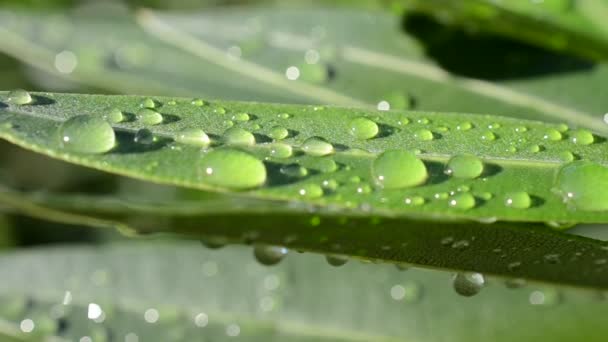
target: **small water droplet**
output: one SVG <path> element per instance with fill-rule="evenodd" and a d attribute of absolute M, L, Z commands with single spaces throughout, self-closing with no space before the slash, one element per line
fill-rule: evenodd
<path fill-rule="evenodd" d="M 389 189 L 394 189 L 411 187 L 423 184 L 428 179 L 428 173 L 425 164 L 414 154 L 410 152 L 401 150 L 390 150 L 383 153 L 373 161 L 371 170 L 372 178 L 379 187 Z"/>
<path fill-rule="evenodd" d="M 251 146 L 256 143 L 254 135 L 250 132 L 244 129 L 238 127 L 234 127 L 225 131 L 223 135 L 223 139 L 225 143 L 229 145 L 242 146 Z"/>
<path fill-rule="evenodd" d="M 432 196 L 436 199 L 442 199 L 444 200 L 448 198 L 449 196 L 450 195 L 446 192 L 442 192 L 440 193 L 436 193 Z"/>
<path fill-rule="evenodd" d="M 469 193 L 466 192 L 462 193 L 458 193 L 451 197 L 448 201 L 449 206 L 453 208 L 464 210 L 470 209 L 476 206 L 476 202 L 475 197 Z"/>
<path fill-rule="evenodd" d="M 319 186 L 315 184 L 305 184 L 298 189 L 298 194 L 302 197 L 308 199 L 314 199 L 323 196 L 323 189 Z"/>
<path fill-rule="evenodd" d="M 175 137 L 175 141 L 185 144 L 190 145 L 196 146 L 205 147 L 209 146 L 211 141 L 207 134 L 201 129 L 197 128 L 187 128 L 180 131 Z"/>
<path fill-rule="evenodd" d="M 262 186 L 266 180 L 266 169 L 262 161 L 251 155 L 243 151 L 228 149 L 217 149 L 206 154 L 201 161 L 201 169 L 203 172 L 203 181 L 208 184 L 223 188 L 242 190 Z"/>
<path fill-rule="evenodd" d="M 377 110 L 382 111 L 386 111 L 390 110 L 390 104 L 388 101 L 384 100 L 383 100 L 377 103 Z"/>
<path fill-rule="evenodd" d="M 60 144 L 63 148 L 74 152 L 83 153 L 103 153 L 109 151 L 115 146 L 116 140 L 114 131 L 110 124 L 101 118 L 85 115 L 79 115 L 71 118 L 62 123 L 59 129 Z"/>
<path fill-rule="evenodd" d="M 516 192 L 511 192 L 506 194 L 504 204 L 509 207 L 520 209 L 525 209 L 531 207 L 532 201 L 528 193 L 523 191 L 518 191 Z"/>
<path fill-rule="evenodd" d="M 250 120 L 250 115 L 247 113 L 238 113 L 234 115 L 233 115 L 232 119 L 235 121 L 241 122 L 245 122 Z"/>
<path fill-rule="evenodd" d="M 155 137 L 153 133 L 150 130 L 146 129 L 140 129 L 135 133 L 134 138 L 134 142 L 145 145 L 149 145 L 155 142 Z"/>
<path fill-rule="evenodd" d="M 513 271 L 519 269 L 521 267 L 522 263 L 520 261 L 516 261 L 508 264 L 507 267 L 509 271 Z"/>
<path fill-rule="evenodd" d="M 206 105 L 206 102 L 204 100 L 200 99 L 193 99 L 191 102 L 192 105 L 197 106 L 202 106 Z"/>
<path fill-rule="evenodd" d="M 314 156 L 324 156 L 333 153 L 334 151 L 333 145 L 319 138 L 312 137 L 306 140 L 302 145 L 302 149 L 306 154 Z"/>
<path fill-rule="evenodd" d="M 103 117 L 105 120 L 111 123 L 119 123 L 123 121 L 124 120 L 124 116 L 122 112 L 118 109 L 114 108 L 114 109 L 109 110 Z"/>
<path fill-rule="evenodd" d="M 493 141 L 496 139 L 496 135 L 492 132 L 490 131 L 486 131 L 481 134 L 480 138 L 485 141 Z"/>
<path fill-rule="evenodd" d="M 348 257 L 344 256 L 336 255 L 327 255 L 326 258 L 327 263 L 332 266 L 338 267 L 343 265 L 347 263 L 348 261 Z"/>
<path fill-rule="evenodd" d="M 579 145 L 589 145 L 593 143 L 594 141 L 594 137 L 592 133 L 586 130 L 582 129 L 578 130 L 575 130 L 570 133 L 570 138 L 573 143 Z"/>
<path fill-rule="evenodd" d="M 254 255 L 256 259 L 259 263 L 263 265 L 270 266 L 278 264 L 288 253 L 288 249 L 284 247 L 277 246 L 259 245 L 254 246 Z"/>
<path fill-rule="evenodd" d="M 498 123 L 492 123 L 488 125 L 488 129 L 497 129 L 501 127 L 502 126 Z"/>
<path fill-rule="evenodd" d="M 399 301 L 404 301 L 410 303 L 417 301 L 422 295 L 422 290 L 421 286 L 417 283 L 412 281 L 410 281 L 403 284 L 403 285 L 399 284 L 392 286 L 390 290 L 390 294 L 393 299 Z"/>
<path fill-rule="evenodd" d="M 349 126 L 349 130 L 350 134 L 354 136 L 356 139 L 363 140 L 370 139 L 374 137 L 378 134 L 379 130 L 378 125 L 373 121 L 369 119 L 363 117 L 359 117 L 354 119 L 350 121 Z"/>
<path fill-rule="evenodd" d="M 400 116 L 397 122 L 398 125 L 404 126 L 409 124 L 410 122 L 409 118 L 405 117 L 407 116 L 401 115 L 403 116 Z"/>
<path fill-rule="evenodd" d="M 277 117 L 281 119 L 287 119 L 291 117 L 288 113 L 280 113 L 276 115 L 278 116 Z"/>
<path fill-rule="evenodd" d="M 322 182 L 322 186 L 323 188 L 331 191 L 335 191 L 338 187 L 338 185 L 339 185 L 337 181 L 333 179 L 328 179 L 330 180 L 325 180 Z"/>
<path fill-rule="evenodd" d="M 287 164 L 289 165 L 285 165 L 280 168 L 280 172 L 290 177 L 302 178 L 308 175 L 308 170 L 300 165 L 296 164 Z"/>
<path fill-rule="evenodd" d="M 215 113 L 220 114 L 226 114 L 227 110 L 223 107 L 216 107 L 214 110 Z"/>
<path fill-rule="evenodd" d="M 419 118 L 417 121 L 417 123 L 425 125 L 430 123 L 430 120 L 427 118 L 422 117 L 424 118 Z"/>
<path fill-rule="evenodd" d="M 8 94 L 7 102 L 11 104 L 19 105 L 23 105 L 32 103 L 33 100 L 29 92 L 26 91 L 22 89 L 15 89 L 17 90 L 10 91 Z"/>
<path fill-rule="evenodd" d="M 573 153 L 569 151 L 559 151 L 557 155 L 559 160 L 563 162 L 569 162 L 574 161 L 575 157 Z"/>
<path fill-rule="evenodd" d="M 414 134 L 414 137 L 419 140 L 424 141 L 428 141 L 433 140 L 434 137 L 432 132 L 430 130 L 424 129 L 419 129 L 421 130 L 417 130 Z"/>
<path fill-rule="evenodd" d="M 574 209 L 586 211 L 601 211 L 608 210 L 608 191 L 603 191 L 608 188 L 608 168 L 592 162 L 586 161 L 575 161 L 561 167 L 557 175 L 553 191 L 562 197 L 563 201 Z"/>
<path fill-rule="evenodd" d="M 463 122 L 459 124 L 456 127 L 457 130 L 464 131 L 470 130 L 474 126 L 469 122 Z"/>
<path fill-rule="evenodd" d="M 270 129 L 270 130 L 268 134 L 269 137 L 276 140 L 281 140 L 286 138 L 289 134 L 288 130 L 286 128 L 279 126 L 275 126 Z"/>
<path fill-rule="evenodd" d="M 472 155 L 457 155 L 450 159 L 445 170 L 445 173 L 456 178 L 471 179 L 477 178 L 482 174 L 484 167 L 483 162 L 478 158 Z"/>
<path fill-rule="evenodd" d="M 544 131 L 543 139 L 551 141 L 558 141 L 562 139 L 562 135 L 558 130 L 551 128 L 548 129 Z"/>
<path fill-rule="evenodd" d="M 459 273 L 454 276 L 453 281 L 453 287 L 457 294 L 467 297 L 471 297 L 479 293 L 485 284 L 485 280 L 482 274 L 478 273 Z"/>
<path fill-rule="evenodd" d="M 409 206 L 419 206 L 424 204 L 425 203 L 425 199 L 423 197 L 419 196 L 413 196 L 411 197 L 406 197 L 404 201 L 405 204 Z"/>
<path fill-rule="evenodd" d="M 163 120 L 163 118 L 161 114 L 153 110 L 148 108 L 144 108 L 144 109 L 139 110 L 136 115 L 137 119 L 142 123 L 145 125 L 155 125 L 160 124 Z"/>
<path fill-rule="evenodd" d="M 149 98 L 145 98 L 140 105 L 140 107 L 145 108 L 154 108 L 156 107 L 156 103 L 153 99 Z"/>
<path fill-rule="evenodd" d="M 493 198 L 493 194 L 489 192 L 481 192 L 483 193 L 479 193 L 478 196 L 479 197 L 484 200 L 489 200 Z"/>
<path fill-rule="evenodd" d="M 292 156 L 293 152 L 291 145 L 280 143 L 274 143 L 273 145 L 272 143 L 270 150 L 270 154 L 272 157 L 279 158 L 288 158 Z"/>
<path fill-rule="evenodd" d="M 525 126 L 516 126 L 514 130 L 518 133 L 522 133 L 527 131 L 529 129 Z"/>
<path fill-rule="evenodd" d="M 470 243 L 468 240 L 459 240 L 452 243 L 451 246 L 454 249 L 465 249 L 469 247 Z"/>

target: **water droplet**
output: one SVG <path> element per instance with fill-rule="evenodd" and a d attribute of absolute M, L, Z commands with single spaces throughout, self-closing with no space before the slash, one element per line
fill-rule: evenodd
<path fill-rule="evenodd" d="M 335 191 L 338 187 L 338 183 L 337 181 L 333 179 L 328 179 L 330 180 L 324 180 L 322 183 L 322 187 L 331 191 Z"/>
<path fill-rule="evenodd" d="M 492 123 L 488 125 L 488 129 L 497 129 L 501 127 L 502 126 L 498 123 Z"/>
<path fill-rule="evenodd" d="M 30 104 L 33 100 L 29 92 L 26 91 L 21 89 L 17 89 L 10 92 L 8 94 L 7 102 L 11 104 L 20 105 Z"/>
<path fill-rule="evenodd" d="M 465 192 L 464 193 L 460 193 L 456 194 L 449 199 L 448 203 L 450 207 L 463 210 L 470 209 L 474 207 L 475 207 L 476 203 L 475 197 L 469 193 Z"/>
<path fill-rule="evenodd" d="M 371 193 L 372 189 L 368 184 L 362 184 L 356 187 L 356 193 L 359 194 L 367 194 Z"/>
<path fill-rule="evenodd" d="M 410 121 L 406 116 L 402 115 L 403 116 L 400 116 L 397 122 L 398 125 L 404 126 L 409 124 L 410 122 Z"/>
<path fill-rule="evenodd" d="M 176 141 L 184 144 L 205 147 L 209 146 L 211 141 L 207 134 L 201 129 L 197 128 L 187 128 L 182 130 L 176 135 L 175 140 Z"/>
<path fill-rule="evenodd" d="M 520 268 L 522 264 L 520 261 L 516 261 L 508 264 L 507 267 L 509 271 L 514 271 Z"/>
<path fill-rule="evenodd" d="M 575 157 L 573 153 L 569 151 L 559 151 L 557 155 L 559 160 L 563 162 L 570 162 L 574 160 L 575 158 Z"/>
<path fill-rule="evenodd" d="M 155 142 L 155 138 L 153 134 L 150 130 L 146 129 L 141 129 L 136 132 L 136 133 L 134 137 L 134 142 L 141 144 L 148 145 L 149 145 Z"/>
<path fill-rule="evenodd" d="M 580 145 L 588 145 L 593 143 L 594 141 L 594 137 L 592 133 L 586 130 L 580 129 L 582 130 L 576 130 L 571 132 L 570 134 L 570 138 L 573 143 Z"/>
<path fill-rule="evenodd" d="M 330 154 L 334 152 L 333 145 L 319 138 L 313 138 L 315 137 L 305 140 L 302 146 L 302 149 L 306 154 L 314 156 L 322 156 Z"/>
<path fill-rule="evenodd" d="M 220 114 L 226 114 L 227 110 L 223 107 L 216 107 L 214 110 L 215 113 Z"/>
<path fill-rule="evenodd" d="M 532 291 L 529 296 L 529 300 L 530 304 L 535 305 L 555 305 L 559 303 L 561 299 L 560 293 L 556 290 L 552 289 L 545 289 L 541 291 L 541 290 Z"/>
<path fill-rule="evenodd" d="M 377 103 L 377 110 L 382 111 L 386 111 L 390 110 L 390 104 L 388 101 L 384 100 L 383 100 Z"/>
<path fill-rule="evenodd" d="M 390 290 L 390 295 L 394 300 L 403 301 L 410 303 L 417 301 L 421 297 L 422 293 L 422 288 L 417 282 L 410 281 L 402 285 L 399 284 L 392 286 Z"/>
<path fill-rule="evenodd" d="M 419 206 L 424 204 L 425 203 L 425 199 L 423 197 L 419 196 L 413 196 L 411 197 L 406 197 L 404 201 L 405 204 L 411 206 Z"/>
<path fill-rule="evenodd" d="M 350 121 L 349 126 L 349 130 L 350 134 L 354 136 L 356 139 L 363 140 L 370 139 L 374 137 L 379 133 L 379 129 L 377 124 L 371 120 L 363 117 L 359 117 L 361 118 L 356 118 Z"/>
<path fill-rule="evenodd" d="M 260 264 L 264 265 L 269 266 L 277 264 L 286 256 L 288 252 L 287 248 L 277 246 L 259 245 L 254 246 L 254 255 L 256 259 Z"/>
<path fill-rule="evenodd" d="M 484 167 L 483 162 L 478 158 L 472 155 L 457 155 L 450 159 L 445 170 L 445 173 L 452 176 L 456 178 L 471 179 L 477 178 L 482 174 Z"/>
<path fill-rule="evenodd" d="M 119 123 L 123 121 L 124 120 L 124 116 L 122 112 L 118 109 L 114 108 L 107 112 L 103 117 L 105 120 L 111 123 Z"/>
<path fill-rule="evenodd" d="M 197 106 L 202 106 L 206 105 L 206 102 L 204 100 L 200 99 L 193 99 L 191 102 L 192 105 Z"/>
<path fill-rule="evenodd" d="M 417 130 L 414 134 L 414 137 L 419 140 L 424 141 L 428 141 L 433 140 L 434 137 L 432 132 L 430 130 L 424 129 L 419 129 L 421 130 Z"/>
<path fill-rule="evenodd" d="M 493 132 L 489 131 L 484 131 L 480 137 L 480 138 L 485 141 L 493 141 L 496 139 L 496 135 Z"/>
<path fill-rule="evenodd" d="M 269 137 L 276 140 L 281 140 L 287 137 L 289 133 L 287 129 L 283 127 L 279 126 L 273 126 L 268 134 Z"/>
<path fill-rule="evenodd" d="M 468 240 L 459 240 L 452 243 L 451 246 L 454 249 L 464 249 L 468 248 L 470 244 Z"/>
<path fill-rule="evenodd" d="M 293 152 L 291 145 L 280 143 L 274 143 L 273 145 L 272 143 L 270 150 L 270 154 L 272 157 L 279 158 L 288 158 L 292 156 Z"/>
<path fill-rule="evenodd" d="M 511 192 L 506 194 L 504 204 L 509 207 L 520 209 L 525 209 L 530 207 L 532 203 L 531 199 L 528 193 L 523 191 L 519 191 L 515 192 Z"/>
<path fill-rule="evenodd" d="M 114 131 L 110 124 L 101 118 L 85 115 L 78 115 L 67 120 L 59 127 L 60 145 L 64 148 L 73 152 L 84 153 L 103 153 L 111 150 L 114 146 L 116 141 Z"/>
<path fill-rule="evenodd" d="M 148 108 L 144 108 L 137 112 L 137 119 L 145 125 L 155 125 L 160 124 L 163 120 L 163 118 L 161 114 L 153 110 Z"/>
<path fill-rule="evenodd" d="M 280 113 L 276 115 L 278 116 L 276 117 L 283 119 L 287 119 L 291 117 L 288 113 Z"/>
<path fill-rule="evenodd" d="M 308 175 L 308 170 L 300 165 L 296 164 L 288 164 L 290 165 L 285 165 L 280 168 L 280 172 L 288 176 L 293 177 L 300 178 L 304 177 Z"/>
<path fill-rule="evenodd" d="M 447 199 L 449 196 L 450 195 L 446 192 L 442 192 L 440 193 L 436 193 L 432 196 L 436 199 Z"/>
<path fill-rule="evenodd" d="M 312 169 L 318 170 L 319 171 L 323 173 L 328 173 L 336 171 L 338 169 L 338 165 L 337 164 L 333 159 L 329 157 L 324 157 L 326 158 L 316 158 L 307 162 L 306 166 Z"/>
<path fill-rule="evenodd" d="M 453 288 L 458 294 L 466 297 L 470 297 L 475 295 L 479 293 L 485 284 L 485 280 L 483 275 L 479 273 L 459 273 L 454 276 L 453 281 Z"/>
<path fill-rule="evenodd" d="M 167 103 L 167 105 L 176 105 L 177 103 L 177 101 L 175 100 L 169 100 Z"/>
<path fill-rule="evenodd" d="M 249 121 L 250 119 L 250 115 L 247 113 L 237 113 L 239 114 L 235 114 L 232 118 L 233 120 L 241 122 Z"/>
<path fill-rule="evenodd" d="M 489 200 L 493 198 L 493 194 L 489 192 L 481 192 L 483 193 L 479 193 L 478 196 L 479 197 L 484 200 Z"/>
<path fill-rule="evenodd" d="M 470 130 L 474 126 L 469 122 L 463 122 L 459 124 L 456 127 L 457 130 L 464 131 Z"/>
<path fill-rule="evenodd" d="M 140 105 L 140 107 L 145 108 L 154 108 L 156 107 L 156 103 L 153 99 L 149 98 L 145 98 Z"/>
<path fill-rule="evenodd" d="M 608 168 L 592 162 L 584 161 L 575 161 L 561 167 L 557 175 L 554 190 L 558 195 L 562 197 L 563 201 L 574 209 L 586 211 L 601 211 L 608 210 L 608 191 L 603 191 L 608 188 Z"/>
<path fill-rule="evenodd" d="M 373 179 L 379 187 L 389 189 L 394 189 L 411 187 L 423 184 L 428 179 L 428 173 L 425 164 L 414 154 L 410 152 L 401 150 L 390 150 L 383 153 L 373 161 L 371 171 Z"/>
<path fill-rule="evenodd" d="M 338 267 L 343 265 L 347 263 L 348 261 L 348 257 L 344 256 L 336 255 L 327 255 L 326 258 L 327 263 L 330 265 Z"/>
<path fill-rule="evenodd" d="M 254 135 L 250 132 L 244 129 L 238 127 L 234 127 L 225 131 L 223 135 L 223 139 L 227 145 L 247 146 L 251 146 L 255 144 L 255 139 Z"/>
<path fill-rule="evenodd" d="M 543 136 L 543 139 L 551 141 L 558 141 L 562 139 L 562 135 L 558 130 L 551 128 L 550 128 L 546 130 Z"/>
<path fill-rule="evenodd" d="M 514 130 L 519 133 L 527 132 L 528 128 L 524 126 L 516 126 Z"/>
<path fill-rule="evenodd" d="M 323 189 L 319 186 L 315 184 L 305 184 L 298 189 L 298 194 L 302 197 L 308 199 L 314 199 L 323 196 Z"/>
<path fill-rule="evenodd" d="M 208 153 L 201 159 L 201 168 L 203 172 L 203 181 L 208 184 L 219 187 L 238 190 L 258 187 L 264 184 L 266 180 L 266 169 L 262 161 L 251 155 L 243 151 L 228 149 L 218 149 Z"/>

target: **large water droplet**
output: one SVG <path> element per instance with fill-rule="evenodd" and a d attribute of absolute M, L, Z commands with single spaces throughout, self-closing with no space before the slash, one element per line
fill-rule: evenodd
<path fill-rule="evenodd" d="M 137 112 L 137 116 L 136 114 L 138 120 L 145 125 L 155 125 L 160 124 L 163 120 L 163 118 L 161 114 L 153 110 L 148 108 L 144 108 Z"/>
<path fill-rule="evenodd" d="M 11 104 L 19 105 L 23 105 L 28 104 L 32 102 L 32 98 L 29 92 L 26 91 L 21 89 L 17 89 L 10 92 L 8 94 L 7 102 Z"/>
<path fill-rule="evenodd" d="M 108 151 L 114 147 L 116 141 L 114 131 L 110 124 L 101 118 L 85 115 L 79 115 L 71 118 L 64 122 L 59 128 L 60 144 L 62 147 L 68 150 L 81 153 L 103 153 Z"/>
<path fill-rule="evenodd" d="M 154 108 L 156 107 L 156 103 L 153 99 L 149 98 L 145 98 L 140 105 L 140 107 L 145 108 Z"/>
<path fill-rule="evenodd" d="M 451 158 L 448 163 L 445 172 L 447 174 L 457 178 L 471 179 L 479 177 L 482 173 L 484 168 L 483 163 L 480 159 L 472 155 L 458 155 Z"/>
<path fill-rule="evenodd" d="M 274 126 L 276 127 L 272 127 L 268 134 L 270 138 L 277 140 L 281 140 L 287 137 L 289 133 L 287 129 L 283 127 L 279 126 Z"/>
<path fill-rule="evenodd" d="M 293 152 L 291 145 L 286 144 L 282 143 L 274 143 L 273 145 L 272 143 L 270 150 L 270 154 L 272 157 L 279 158 L 288 158 L 292 156 Z"/>
<path fill-rule="evenodd" d="M 210 142 L 210 139 L 206 133 L 202 129 L 196 128 L 187 128 L 182 130 L 176 135 L 175 140 L 180 143 L 196 146 L 205 147 L 209 146 Z"/>
<path fill-rule="evenodd" d="M 383 153 L 373 161 L 371 171 L 373 179 L 379 187 L 390 189 L 404 188 L 416 186 L 424 183 L 428 177 L 428 173 L 425 164 L 414 154 L 410 152 L 401 150 L 390 150 Z"/>
<path fill-rule="evenodd" d="M 242 122 L 249 121 L 250 119 L 250 115 L 247 113 L 237 113 L 232 117 L 234 121 Z"/>
<path fill-rule="evenodd" d="M 254 135 L 250 132 L 244 129 L 238 127 L 234 127 L 224 131 L 223 138 L 226 144 L 230 145 L 245 146 L 251 146 L 255 144 L 255 139 Z"/>
<path fill-rule="evenodd" d="M 608 210 L 608 191 L 604 191 L 608 188 L 608 168 L 592 162 L 584 161 L 575 161 L 561 167 L 557 175 L 555 183 L 554 191 L 562 197 L 563 201 L 575 209 L 587 211 L 601 211 Z"/>
<path fill-rule="evenodd" d="M 298 189 L 298 193 L 302 198 L 311 199 L 319 198 L 319 197 L 323 196 L 323 190 L 319 185 L 313 184 L 305 184 Z"/>
<path fill-rule="evenodd" d="M 136 133 L 134 137 L 134 142 L 145 145 L 149 145 L 155 142 L 155 138 L 153 133 L 150 130 L 146 129 L 141 129 L 136 132 Z"/>
<path fill-rule="evenodd" d="M 509 207 L 520 209 L 525 209 L 530 207 L 532 203 L 530 196 L 527 192 L 521 191 L 511 192 L 505 195 L 505 205 Z"/>
<path fill-rule="evenodd" d="M 306 154 L 314 156 L 322 156 L 330 154 L 334 152 L 333 145 L 319 138 L 313 138 L 315 137 L 305 140 L 302 146 L 302 149 Z"/>
<path fill-rule="evenodd" d="M 337 267 L 341 266 L 347 263 L 348 261 L 348 257 L 344 256 L 336 255 L 327 255 L 326 258 L 327 263 L 330 265 Z"/>
<path fill-rule="evenodd" d="M 474 196 L 467 192 L 462 192 L 464 193 L 458 193 L 451 197 L 448 202 L 449 206 L 453 208 L 460 209 L 464 210 L 473 208 L 476 204 L 476 201 Z"/>
<path fill-rule="evenodd" d="M 421 130 L 417 130 L 414 134 L 414 137 L 419 140 L 424 141 L 428 141 L 433 140 L 434 137 L 432 132 L 430 130 L 426 129 L 419 129 Z"/>
<path fill-rule="evenodd" d="M 562 139 L 562 135 L 558 130 L 551 128 L 550 128 L 546 130 L 543 136 L 543 139 L 551 141 L 558 141 Z"/>
<path fill-rule="evenodd" d="M 124 116 L 122 112 L 118 109 L 115 108 L 110 110 L 102 117 L 106 120 L 111 123 L 119 123 L 123 121 L 124 120 Z"/>
<path fill-rule="evenodd" d="M 496 135 L 492 132 L 490 131 L 486 131 L 481 134 L 480 138 L 485 141 L 493 141 L 496 139 Z"/>
<path fill-rule="evenodd" d="M 201 162 L 201 168 L 203 172 L 202 180 L 206 183 L 217 187 L 240 190 L 258 187 L 264 184 L 266 180 L 266 169 L 262 161 L 247 153 L 242 151 L 230 149 L 219 149 L 210 152 L 205 155 Z"/>
<path fill-rule="evenodd" d="M 371 120 L 363 117 L 359 117 L 361 118 L 356 118 L 350 121 L 349 126 L 349 131 L 356 139 L 363 140 L 370 139 L 374 137 L 378 134 L 379 129 L 377 124 Z"/>
<path fill-rule="evenodd" d="M 456 127 L 457 130 L 464 131 L 470 130 L 473 126 L 470 122 L 463 122 L 459 124 Z"/>
<path fill-rule="evenodd" d="M 268 266 L 274 265 L 280 262 L 288 253 L 288 249 L 283 247 L 277 246 L 258 245 L 254 247 L 254 255 L 256 259 L 260 264 Z"/>
<path fill-rule="evenodd" d="M 466 297 L 470 297 L 475 295 L 480 292 L 486 282 L 482 274 L 478 273 L 459 273 L 454 276 L 453 281 L 453 288 L 458 294 Z"/>
<path fill-rule="evenodd" d="M 586 130 L 582 129 L 574 131 L 573 130 L 570 134 L 570 138 L 573 143 L 580 145 L 588 145 L 593 143 L 594 141 L 594 137 L 592 133 Z"/>

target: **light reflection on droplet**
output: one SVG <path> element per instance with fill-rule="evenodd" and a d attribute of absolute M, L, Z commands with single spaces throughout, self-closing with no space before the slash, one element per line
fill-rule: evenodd
<path fill-rule="evenodd" d="M 533 291 L 529 296 L 529 300 L 530 304 L 535 305 L 543 305 L 545 302 L 545 296 L 543 292 L 541 291 Z"/>
<path fill-rule="evenodd" d="M 320 55 L 318 51 L 313 49 L 309 49 L 311 50 L 307 50 L 305 54 L 305 60 L 307 64 L 314 64 L 318 63 L 320 59 Z"/>
<path fill-rule="evenodd" d="M 405 296 L 405 288 L 401 285 L 393 285 L 395 286 L 391 287 L 390 292 L 391 297 L 395 300 L 402 300 Z"/>
<path fill-rule="evenodd" d="M 68 74 L 72 73 L 75 69 L 78 63 L 77 56 L 73 52 L 68 50 L 64 50 L 57 54 L 55 57 L 54 65 L 57 70 L 58 71 L 63 74 Z"/>
<path fill-rule="evenodd" d="M 159 311 L 153 308 L 149 308 L 151 309 L 146 310 L 144 314 L 144 318 L 147 323 L 156 323 L 159 319 Z"/>
<path fill-rule="evenodd" d="M 209 321 L 208 315 L 202 312 L 200 313 L 198 313 L 194 318 L 194 322 L 197 327 L 202 327 L 200 328 L 207 326 Z"/>
<path fill-rule="evenodd" d="M 390 110 L 390 105 L 388 101 L 383 100 L 377 103 L 377 109 L 381 111 L 386 111 Z"/>
<path fill-rule="evenodd" d="M 30 333 L 34 330 L 35 326 L 35 324 L 33 320 L 29 319 L 25 319 L 20 322 L 20 327 L 21 331 L 26 333 Z"/>
<path fill-rule="evenodd" d="M 65 291 L 65 293 L 62 302 L 63 305 L 70 305 L 72 301 L 72 295 L 71 291 Z"/>
<path fill-rule="evenodd" d="M 240 333 L 240 329 L 239 325 L 235 324 L 229 324 L 226 328 L 226 334 L 231 337 L 235 337 L 239 335 Z"/>
<path fill-rule="evenodd" d="M 101 308 L 98 304 L 94 303 L 89 303 L 88 308 L 87 315 L 88 319 L 94 320 L 98 319 L 102 316 L 103 312 Z"/>
<path fill-rule="evenodd" d="M 300 70 L 295 66 L 291 66 L 286 69 L 285 74 L 286 78 L 290 80 L 297 80 L 300 76 Z"/>

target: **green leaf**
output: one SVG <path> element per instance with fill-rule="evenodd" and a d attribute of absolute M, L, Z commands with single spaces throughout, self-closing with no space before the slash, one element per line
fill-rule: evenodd
<path fill-rule="evenodd" d="M 553 232 L 541 224 L 518 225 L 504 222 L 488 225 L 493 221 L 549 222 L 553 225 L 569 222 L 606 222 L 605 196 L 596 189 L 605 179 L 604 155 L 606 141 L 597 135 L 589 145 L 575 144 L 564 137 L 589 137 L 579 130 L 563 132 L 564 140 L 542 142 L 543 148 L 513 152 L 504 151 L 522 138 L 530 145 L 564 128 L 558 125 L 496 117 L 457 114 L 368 111 L 352 109 L 227 102 L 192 104 L 190 99 L 33 93 L 33 103 L 16 106 L 6 99 L 7 106 L 0 111 L 2 137 L 29 150 L 69 162 L 153 182 L 193 188 L 160 192 L 152 197 L 132 191 L 121 197 L 85 197 L 3 191 L 0 201 L 25 213 L 69 223 L 117 227 L 142 233 L 172 232 L 202 239 L 282 245 L 297 249 L 487 273 L 590 287 L 608 287 L 601 260 L 608 257 L 608 251 L 601 242 Z M 417 186 L 405 185 L 396 177 L 396 189 L 390 166 L 380 188 L 375 178 L 387 155 L 384 151 L 403 153 L 430 176 Z M 485 171 L 471 180 L 470 168 L 451 163 L 454 175 L 445 175 L 446 164 L 454 155 L 466 155 L 473 152 Z M 364 117 L 380 126 L 377 137 L 360 141 L 349 129 L 352 118 L 358 127 Z M 230 137 L 255 133 L 258 144 L 229 146 Z M 102 120 L 119 108 L 127 121 L 112 124 L 115 134 L 106 135 L 111 126 Z M 562 165 L 567 167 L 561 170 L 599 168 L 590 174 L 585 170 L 582 177 L 556 177 Z M 566 204 L 551 189 L 557 187 L 567 192 L 569 186 L 578 187 Z M 587 162 L 564 163 L 558 158 L 568 149 Z M 205 148 L 206 140 L 184 140 L 184 132 L 200 137 L 203 128 L 211 139 L 211 147 Z M 288 136 L 273 143 L 269 137 L 278 125 L 288 131 Z M 144 124 L 151 112 L 165 119 L 158 125 Z M 433 140 L 419 140 L 420 130 L 432 132 Z M 99 139 L 113 138 L 117 145 L 93 144 Z M 525 261 L 526 267 L 511 269 L 510 264 Z M 277 156 L 277 145 L 292 154 Z M 141 104 L 154 105 L 157 111 L 141 108 Z M 225 195 L 214 195 L 192 189 L 215 191 Z M 232 127 L 223 126 L 226 120 L 235 121 Z M 422 148 L 417 155 L 404 152 Z M 594 251 L 581 258 L 581 250 Z M 102 154 L 99 145 L 110 150 Z M 553 254 L 560 254 L 554 265 Z M 413 172 L 408 163 L 404 169 Z M 218 177 L 225 171 L 229 177 Z"/>
<path fill-rule="evenodd" d="M 601 322 L 606 305 L 601 295 L 589 292 L 513 283 L 521 288 L 507 290 L 499 279 L 485 279 L 486 285 L 476 296 L 469 298 L 459 296 L 450 289 L 451 274 L 414 269 L 400 271 L 390 265 L 374 265 L 349 262 L 338 268 L 330 267 L 321 256 L 291 254 L 279 265 L 270 269 L 255 262 L 251 251 L 243 248 L 230 248 L 212 252 L 190 243 L 149 243 L 139 245 L 129 244 L 93 248 L 89 247 L 44 248 L 3 255 L 0 259 L 3 281 L 0 286 L 0 317 L 17 325 L 24 319 L 31 318 L 36 323 L 49 316 L 62 317 L 63 328 L 55 333 L 66 339 L 75 340 L 96 334 L 121 340 L 129 333 L 136 334 L 141 341 L 196 340 L 205 339 L 222 340 L 237 333 L 240 339 L 261 341 L 444 341 L 446 331 L 453 340 L 490 340 L 494 341 L 533 340 L 570 341 L 574 340 L 603 341 L 608 330 Z M 104 313 L 101 324 L 87 319 L 89 304 L 98 304 Z"/>
<path fill-rule="evenodd" d="M 602 0 L 594 0 L 572 1 L 568 0 L 536 1 L 521 0 L 505 1 L 466 0 L 462 1 L 430 0 L 408 0 L 407 4 L 409 10 L 433 14 L 440 18 L 442 22 L 455 23 L 473 30 L 496 33 L 533 43 L 553 50 L 570 52 L 577 55 L 596 60 L 606 60 L 608 56 L 608 37 L 599 15 L 606 13 L 606 3 Z M 595 11 L 595 15 L 590 14 Z"/>
<path fill-rule="evenodd" d="M 136 16 L 96 13 L 92 16 L 80 12 L 70 15 L 39 15 L 12 13 L 2 13 L 0 23 L 1 50 L 27 63 L 59 76 L 119 92 L 171 95 L 291 103 L 305 103 L 356 106 L 390 106 L 394 109 L 419 109 L 431 111 L 452 111 L 503 115 L 566 122 L 602 133 L 608 132 L 608 126 L 603 124 L 602 117 L 608 106 L 608 99 L 586 90 L 589 84 L 602 85 L 608 77 L 608 68 L 603 64 L 592 68 L 493 83 L 481 80 L 455 76 L 436 66 L 424 56 L 423 50 L 414 39 L 401 31 L 398 17 L 385 13 L 350 10 L 304 9 L 297 10 L 238 8 L 191 14 L 180 14 L 140 11 Z M 300 75 L 297 81 L 286 79 L 286 72 L 291 67 L 298 68 Z M 68 63 L 60 66 L 65 73 L 57 70 L 56 60 Z"/>

